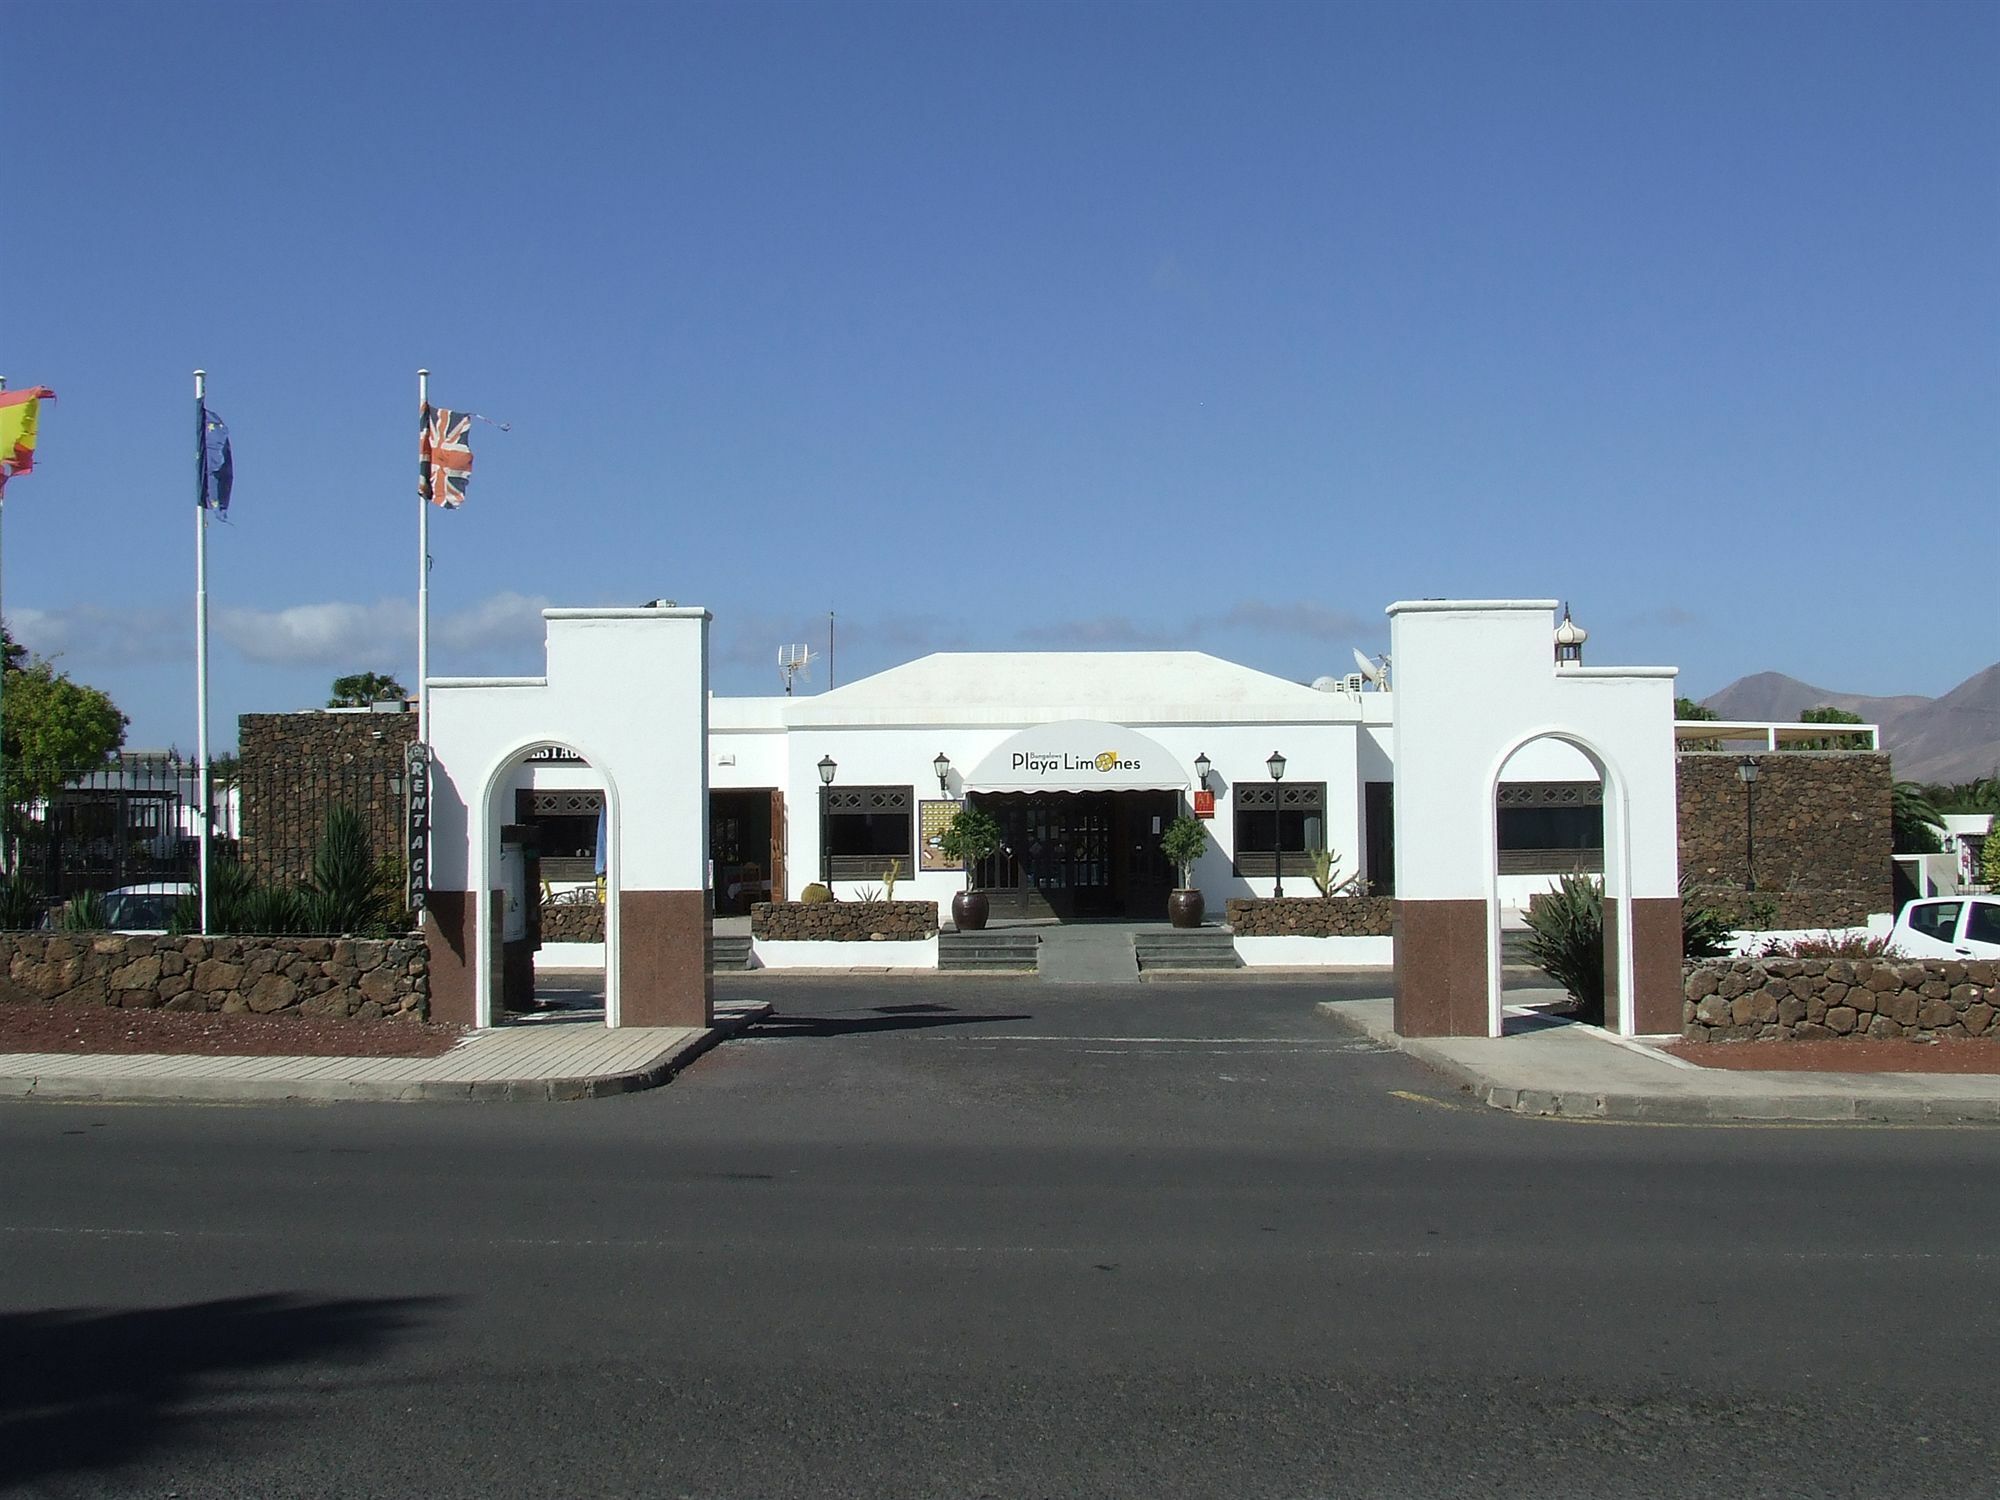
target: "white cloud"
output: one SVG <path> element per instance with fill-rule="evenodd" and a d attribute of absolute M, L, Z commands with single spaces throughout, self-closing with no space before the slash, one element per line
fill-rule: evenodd
<path fill-rule="evenodd" d="M 277 610 L 235 608 L 219 611 L 212 617 L 215 635 L 251 661 L 283 666 L 338 666 L 350 670 L 365 670 L 368 662 L 400 660 L 414 651 L 415 605 L 410 600 L 381 600 L 371 604 L 333 602 L 299 605 Z"/>
<path fill-rule="evenodd" d="M 79 665 L 174 661 L 193 658 L 195 629 L 192 612 L 153 606 L 125 609 L 86 604 L 55 610 L 18 609 L 7 612 L 10 633 L 33 654 Z"/>
<path fill-rule="evenodd" d="M 281 667 L 338 667 L 344 670 L 386 669 L 415 659 L 415 603 L 408 599 L 384 599 L 369 603 L 330 601 L 277 609 L 223 608 L 211 613 L 212 639 L 252 662 Z M 52 610 L 20 609 L 8 612 L 10 631 L 34 653 L 86 667 L 188 660 L 194 656 L 193 610 L 146 605 L 120 609 L 92 604 Z M 497 659 L 513 663 L 540 648 L 546 598 L 502 591 L 449 614 L 432 613 L 433 647 L 451 666 L 482 664 Z"/>

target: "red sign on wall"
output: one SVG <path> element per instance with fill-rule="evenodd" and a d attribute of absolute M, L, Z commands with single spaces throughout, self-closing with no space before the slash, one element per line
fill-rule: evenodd
<path fill-rule="evenodd" d="M 1193 806 L 1194 816 L 1201 819 L 1212 819 L 1215 814 L 1215 794 L 1210 790 L 1196 790 L 1193 796 Z"/>

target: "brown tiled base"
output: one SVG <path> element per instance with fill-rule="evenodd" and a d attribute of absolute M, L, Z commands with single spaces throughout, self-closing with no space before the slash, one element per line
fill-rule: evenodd
<path fill-rule="evenodd" d="M 423 926 L 429 952 L 430 1017 L 433 1021 L 453 1025 L 473 1025 L 475 996 L 472 943 L 474 900 L 473 892 L 432 891 L 428 894 Z"/>
<path fill-rule="evenodd" d="M 1634 1032 L 1643 1035 L 1678 1033 L 1682 1026 L 1683 992 L 1682 959 L 1682 912 L 1679 897 L 1667 898 L 1636 898 L 1633 902 L 1634 976 Z M 1615 901 L 1606 899 L 1607 958 L 1615 963 Z M 1615 983 L 1615 968 L 1607 974 L 1608 988 Z"/>
<path fill-rule="evenodd" d="M 1394 956 L 1394 1029 L 1406 1037 L 1481 1036 L 1488 1035 L 1488 939 L 1486 902 L 1473 900 L 1396 901 Z"/>
<path fill-rule="evenodd" d="M 619 893 L 620 1023 L 626 1026 L 710 1026 L 713 1022 L 713 984 L 707 961 L 711 922 L 703 891 L 623 891 Z"/>

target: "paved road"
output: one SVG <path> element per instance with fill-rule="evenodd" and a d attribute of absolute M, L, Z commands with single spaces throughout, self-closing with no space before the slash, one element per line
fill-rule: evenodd
<path fill-rule="evenodd" d="M 1323 983 L 1166 984 L 1092 993 L 1003 981 L 730 981 L 778 1001 L 781 1017 L 655 1093 L 568 1105 L 140 1109 L 39 1104 L 0 1106 L 0 1491 L 70 1495 L 633 1495 L 748 1497 L 1918 1495 L 1992 1495 L 2000 1331 L 2000 1132 L 1857 1129 L 1662 1129 L 1523 1120 L 1466 1106 L 1433 1076 L 1314 1015 Z"/>

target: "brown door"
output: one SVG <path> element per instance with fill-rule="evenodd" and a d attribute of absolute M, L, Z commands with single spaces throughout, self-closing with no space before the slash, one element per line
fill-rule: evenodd
<path fill-rule="evenodd" d="M 788 834 L 782 790 L 775 789 L 770 792 L 770 855 L 769 864 L 771 888 L 770 900 L 783 902 L 788 896 L 786 869 L 786 857 L 788 846 Z"/>

